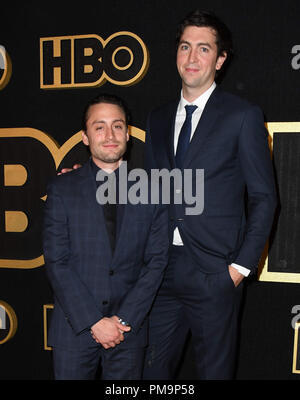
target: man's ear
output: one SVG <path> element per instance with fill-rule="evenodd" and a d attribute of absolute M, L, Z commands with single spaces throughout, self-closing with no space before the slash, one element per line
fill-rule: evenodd
<path fill-rule="evenodd" d="M 84 131 L 82 131 L 82 139 L 83 143 L 87 146 L 89 146 L 89 141 L 88 137 Z"/>
<path fill-rule="evenodd" d="M 220 55 L 218 56 L 216 64 L 216 70 L 220 70 L 222 67 L 224 63 L 227 58 L 227 53 L 225 51 Z"/>

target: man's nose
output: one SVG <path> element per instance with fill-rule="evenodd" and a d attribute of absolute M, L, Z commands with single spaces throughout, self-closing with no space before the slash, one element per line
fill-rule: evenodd
<path fill-rule="evenodd" d="M 114 137 L 114 132 L 112 128 L 113 127 L 107 127 L 106 132 L 106 139 L 108 140 L 112 140 Z"/>
<path fill-rule="evenodd" d="M 192 63 L 196 61 L 197 61 L 198 57 L 198 53 L 196 48 L 191 48 L 189 55 L 189 62 Z"/>

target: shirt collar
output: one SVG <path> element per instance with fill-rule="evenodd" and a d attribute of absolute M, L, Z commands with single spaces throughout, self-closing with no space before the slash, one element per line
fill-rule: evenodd
<path fill-rule="evenodd" d="M 90 161 L 92 170 L 95 177 L 95 179 L 99 170 L 100 172 L 101 168 L 98 167 L 93 160 L 91 156 L 90 158 Z M 117 178 L 119 173 L 119 168 L 117 168 L 117 169 L 113 171 L 115 174 Z"/>
<path fill-rule="evenodd" d="M 203 93 L 196 99 L 191 103 L 186 100 L 183 96 L 181 90 L 181 96 L 180 101 L 178 107 L 178 113 L 184 113 L 185 115 L 185 111 L 184 106 L 192 104 L 198 106 L 198 110 L 203 110 L 210 96 L 216 87 L 216 83 L 214 82 L 213 82 L 209 89 L 208 89 Z"/>

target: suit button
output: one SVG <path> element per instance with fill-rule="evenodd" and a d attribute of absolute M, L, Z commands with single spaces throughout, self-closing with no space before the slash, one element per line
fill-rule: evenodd
<path fill-rule="evenodd" d="M 108 301 L 103 301 L 102 303 L 103 305 L 107 305 L 108 303 Z"/>
<path fill-rule="evenodd" d="M 114 271 L 113 270 L 109 270 L 109 275 L 112 275 L 110 276 L 114 275 Z"/>

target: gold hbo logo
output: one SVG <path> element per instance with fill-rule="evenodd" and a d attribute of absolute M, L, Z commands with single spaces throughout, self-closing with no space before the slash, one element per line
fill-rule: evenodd
<path fill-rule="evenodd" d="M 107 80 L 115 85 L 128 86 L 135 84 L 143 78 L 147 71 L 149 64 L 149 53 L 147 48 L 143 41 L 135 34 L 127 31 L 123 31 L 112 34 L 105 40 L 97 34 L 69 36 L 49 37 L 40 39 L 40 87 L 43 89 L 76 88 L 87 87 L 97 87 L 103 85 Z"/>
<path fill-rule="evenodd" d="M 10 58 L 5 48 L 6 47 L 4 47 L 0 45 L 0 90 L 2 90 L 8 83 L 10 79 L 12 71 L 12 66 Z"/>

